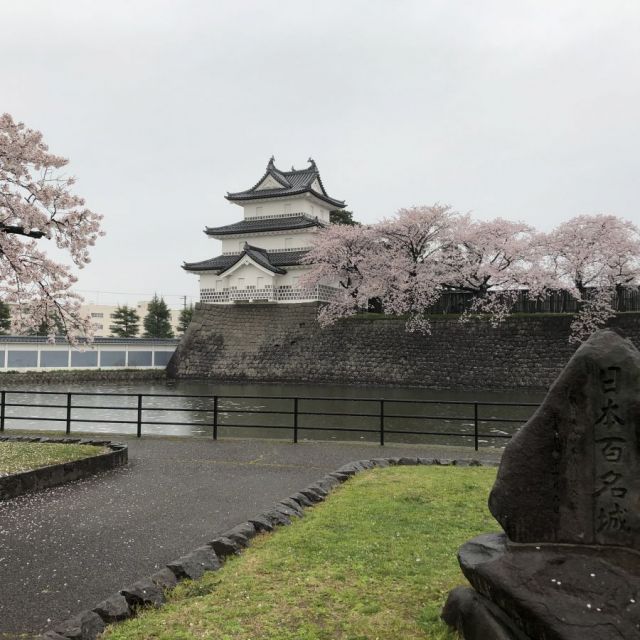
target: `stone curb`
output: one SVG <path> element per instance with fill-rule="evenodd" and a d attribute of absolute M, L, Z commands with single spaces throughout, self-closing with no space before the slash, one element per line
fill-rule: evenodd
<path fill-rule="evenodd" d="M 135 616 L 140 607 L 161 607 L 165 602 L 165 591 L 172 588 L 185 579 L 197 579 L 208 571 L 216 571 L 221 567 L 226 557 L 239 554 L 258 533 L 273 531 L 276 527 L 289 525 L 294 519 L 304 517 L 304 509 L 325 500 L 332 490 L 356 474 L 371 468 L 408 465 L 475 466 L 498 466 L 497 462 L 482 462 L 478 460 L 456 460 L 415 457 L 394 457 L 363 460 L 348 463 L 247 521 L 235 526 L 203 546 L 167 564 L 165 568 L 122 589 L 97 605 L 91 610 L 86 610 L 53 627 L 40 636 L 41 640 L 94 640 L 103 632 L 107 624 L 116 623 Z"/>
<path fill-rule="evenodd" d="M 23 442 L 92 445 L 110 448 L 110 451 L 83 459 L 42 467 L 32 470 L 0 477 L 0 501 L 7 500 L 25 494 L 56 486 L 95 475 L 100 472 L 106 471 L 128 463 L 128 449 L 127 445 L 99 439 L 85 439 L 69 437 L 56 437 L 16 436 L 0 435 L 0 442 Z"/>

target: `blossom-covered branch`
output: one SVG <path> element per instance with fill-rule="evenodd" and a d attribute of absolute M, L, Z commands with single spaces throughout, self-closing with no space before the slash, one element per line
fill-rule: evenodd
<path fill-rule="evenodd" d="M 52 336 L 57 325 L 72 339 L 89 333 L 89 321 L 79 316 L 81 298 L 70 290 L 76 279 L 72 272 L 72 266 L 80 269 L 90 262 L 89 249 L 101 234 L 100 225 L 101 216 L 86 208 L 84 200 L 71 192 L 75 180 L 62 174 L 61 170 L 69 162 L 64 158 L 50 153 L 40 132 L 29 129 L 22 123 L 16 123 L 8 113 L 0 116 L 0 298 L 15 306 L 14 322 L 16 330 L 21 331 L 45 325 L 49 327 Z M 37 242 L 50 240 L 69 257 L 71 265 L 61 264 L 47 257 Z"/>
<path fill-rule="evenodd" d="M 494 326 L 508 318 L 522 292 L 534 299 L 562 290 L 576 300 L 578 309 L 572 323 L 571 341 L 582 341 L 615 314 L 614 300 L 640 281 L 640 230 L 628 221 L 611 215 L 579 216 L 561 224 L 549 234 L 539 233 L 530 225 L 498 218 L 488 221 L 478 221 L 452 211 L 449 207 L 436 204 L 400 210 L 395 216 L 365 227 L 330 227 L 318 233 L 318 239 L 305 261 L 313 266 L 305 280 L 307 285 L 326 284 L 337 286 L 338 293 L 320 312 L 320 323 L 328 324 L 365 308 L 371 298 L 378 299 L 385 313 L 408 316 L 407 329 L 429 332 L 429 321 L 424 315 L 446 291 L 472 294 L 469 305 L 461 318 L 462 322 L 472 315 L 487 317 Z"/>

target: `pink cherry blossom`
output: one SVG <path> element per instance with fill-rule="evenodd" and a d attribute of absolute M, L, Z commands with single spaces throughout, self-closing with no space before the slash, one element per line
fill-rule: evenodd
<path fill-rule="evenodd" d="M 473 294 L 470 308 L 460 317 L 463 322 L 473 315 L 487 318 L 493 326 L 507 319 L 523 290 L 529 298 L 543 297 L 552 291 L 564 290 L 578 301 L 578 310 L 572 322 L 571 342 L 581 342 L 615 315 L 614 300 L 626 287 L 636 287 L 640 279 L 640 231 L 630 222 L 611 215 L 579 216 L 561 224 L 550 234 L 539 233 L 528 224 L 498 218 L 487 221 L 473 220 L 470 215 L 461 215 L 444 206 L 438 204 L 400 210 L 395 216 L 365 227 L 334 226 L 320 232 L 306 261 L 313 266 L 305 279 L 308 285 L 338 283 L 339 292 L 320 312 L 320 322 L 326 325 L 366 307 L 369 298 L 378 298 L 386 314 L 408 316 L 407 330 L 429 332 L 429 323 L 424 313 L 447 291 L 465 291 Z"/>
<path fill-rule="evenodd" d="M 71 192 L 75 180 L 61 172 L 68 162 L 65 158 L 51 154 L 40 132 L 26 128 L 23 123 L 16 123 L 8 113 L 0 116 L 0 297 L 6 302 L 15 305 L 14 330 L 18 332 L 37 327 L 44 322 L 51 327 L 52 337 L 57 323 L 71 340 L 90 335 L 90 323 L 78 315 L 82 298 L 70 290 L 77 279 L 72 272 L 72 265 L 80 269 L 90 262 L 89 248 L 102 233 L 100 229 L 101 216 L 86 208 L 84 200 Z M 43 249 L 48 240 L 69 257 L 71 265 L 61 264 L 47 257 Z"/>

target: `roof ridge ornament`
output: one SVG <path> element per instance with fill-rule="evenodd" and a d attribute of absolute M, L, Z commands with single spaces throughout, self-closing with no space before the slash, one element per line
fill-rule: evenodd
<path fill-rule="evenodd" d="M 278 169 L 275 165 L 275 156 L 271 155 L 264 174 L 257 183 L 247 190 L 236 192 L 227 192 L 226 199 L 239 204 L 251 200 L 274 198 L 302 195 L 306 193 L 311 193 L 335 208 L 342 209 L 346 206 L 345 202 L 330 197 L 325 190 L 317 165 L 312 157 L 308 158 L 309 167 L 297 170 L 292 166 L 291 172 L 285 172 Z M 318 179 L 319 187 L 312 186 L 313 181 Z"/>

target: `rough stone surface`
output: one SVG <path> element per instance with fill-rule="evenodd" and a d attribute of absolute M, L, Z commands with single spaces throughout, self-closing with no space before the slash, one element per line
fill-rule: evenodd
<path fill-rule="evenodd" d="M 286 515 L 280 511 L 275 509 L 271 509 L 264 512 L 257 517 L 259 518 L 263 518 L 267 520 L 271 525 L 273 527 L 280 525 L 285 526 L 291 524 L 291 519 Z M 250 519 L 251 522 L 256 523 L 256 519 Z"/>
<path fill-rule="evenodd" d="M 240 536 L 246 540 L 249 540 L 254 537 L 257 533 L 255 526 L 251 522 L 246 522 L 238 525 L 227 531 L 224 535 L 232 539 L 236 539 L 236 536 Z"/>
<path fill-rule="evenodd" d="M 167 567 L 175 574 L 176 578 L 181 579 L 187 578 L 194 579 L 200 578 L 205 572 L 219 569 L 221 565 L 219 557 L 230 554 L 218 554 L 218 550 L 210 546 L 203 546 L 182 557 L 175 561 L 168 563 Z M 224 537 L 219 540 L 229 540 Z"/>
<path fill-rule="evenodd" d="M 383 468 L 387 467 L 391 466 L 390 465 L 387 459 L 383 458 L 375 458 L 371 460 L 375 465 L 377 467 Z M 421 464 L 430 464 L 430 462 L 421 462 Z"/>
<path fill-rule="evenodd" d="M 326 494 L 324 495 L 309 487 L 308 487 L 300 491 L 300 492 L 311 501 L 315 503 L 322 502 Z"/>
<path fill-rule="evenodd" d="M 26 384 L 59 384 L 63 382 L 73 383 L 78 382 L 93 381 L 100 382 L 123 381 L 128 382 L 166 379 L 166 369 L 125 369 L 109 370 L 103 369 L 97 370 L 79 369 L 75 370 L 38 371 L 0 372 L 0 387 L 8 389 L 14 386 L 21 388 Z"/>
<path fill-rule="evenodd" d="M 166 590 L 174 588 L 178 584 L 178 579 L 175 572 L 170 569 L 167 567 L 160 570 L 149 576 L 150 580 L 160 587 Z"/>
<path fill-rule="evenodd" d="M 164 589 L 148 578 L 134 582 L 131 586 L 123 588 L 120 593 L 125 597 L 130 607 L 151 606 L 157 607 L 165 602 Z"/>
<path fill-rule="evenodd" d="M 540 407 L 529 421 L 507 445 L 489 502 L 491 512 L 513 542 L 552 542 L 625 546 L 640 550 L 640 468 L 637 430 L 640 431 L 640 353 L 631 343 L 612 331 L 600 331 L 580 347 L 551 389 Z"/>
<path fill-rule="evenodd" d="M 56 626 L 52 631 L 70 640 L 95 640 L 98 636 L 105 628 L 105 624 L 100 616 L 92 611 L 84 611 L 79 614 Z"/>
<path fill-rule="evenodd" d="M 576 348 L 568 342 L 571 316 L 538 316 L 511 318 L 495 329 L 481 319 L 462 324 L 455 318 L 431 318 L 431 334 L 406 333 L 403 319 L 386 318 L 378 319 L 350 318 L 323 329 L 316 324 L 317 304 L 248 305 L 196 305 L 194 317 L 168 367 L 169 376 L 239 381 L 290 382 L 324 382 L 470 389 L 548 388 Z M 640 314 L 626 314 L 613 320 L 611 325 L 620 329 L 640 346 Z"/>
<path fill-rule="evenodd" d="M 458 587 L 450 592 L 442 614 L 443 620 L 452 627 L 458 630 L 466 640 L 531 640 L 522 631 L 518 629 L 503 611 L 489 600 L 468 587 Z"/>
<path fill-rule="evenodd" d="M 213 540 L 209 543 L 211 548 L 212 548 L 220 559 L 241 552 L 242 546 L 235 541 L 226 537 L 222 536 Z"/>
<path fill-rule="evenodd" d="M 284 506 L 293 511 L 295 515 L 299 516 L 303 516 L 303 510 L 298 502 L 291 498 L 286 498 L 279 503 L 279 504 Z"/>
<path fill-rule="evenodd" d="M 314 502 L 313 502 L 307 497 L 303 493 L 298 492 L 298 493 L 293 494 L 290 498 L 296 502 L 302 507 L 308 507 L 313 506 Z"/>
<path fill-rule="evenodd" d="M 101 602 L 93 608 L 93 611 L 99 615 L 105 623 L 109 624 L 127 619 L 131 616 L 131 610 L 125 597 L 120 594 L 116 594 Z"/>
<path fill-rule="evenodd" d="M 476 591 L 507 615 L 514 626 L 532 639 L 565 640 L 640 639 L 640 441 L 640 353 L 632 343 L 611 330 L 597 332 L 578 349 L 548 393 L 540 408 L 506 447 L 488 505 L 506 534 L 487 534 L 470 541 L 459 549 L 459 561 L 463 572 Z M 484 600 L 453 592 L 442 616 L 462 632 L 466 640 L 479 638 L 477 627 L 491 622 L 492 616 Z"/>
<path fill-rule="evenodd" d="M 604 558 L 600 549 L 583 545 L 520 545 L 508 548 L 505 537 L 490 535 L 479 537 L 462 546 L 459 552 L 460 565 L 466 578 L 481 595 L 500 605 L 501 609 L 509 614 L 515 625 L 532 638 L 549 638 L 565 640 L 580 640 L 631 639 L 640 637 L 640 571 L 640 556 L 633 551 L 614 549 Z"/>
<path fill-rule="evenodd" d="M 257 531 L 262 532 L 268 532 L 273 531 L 275 525 L 270 518 L 265 516 L 266 515 L 261 514 L 250 519 L 250 522 L 255 526 Z"/>

